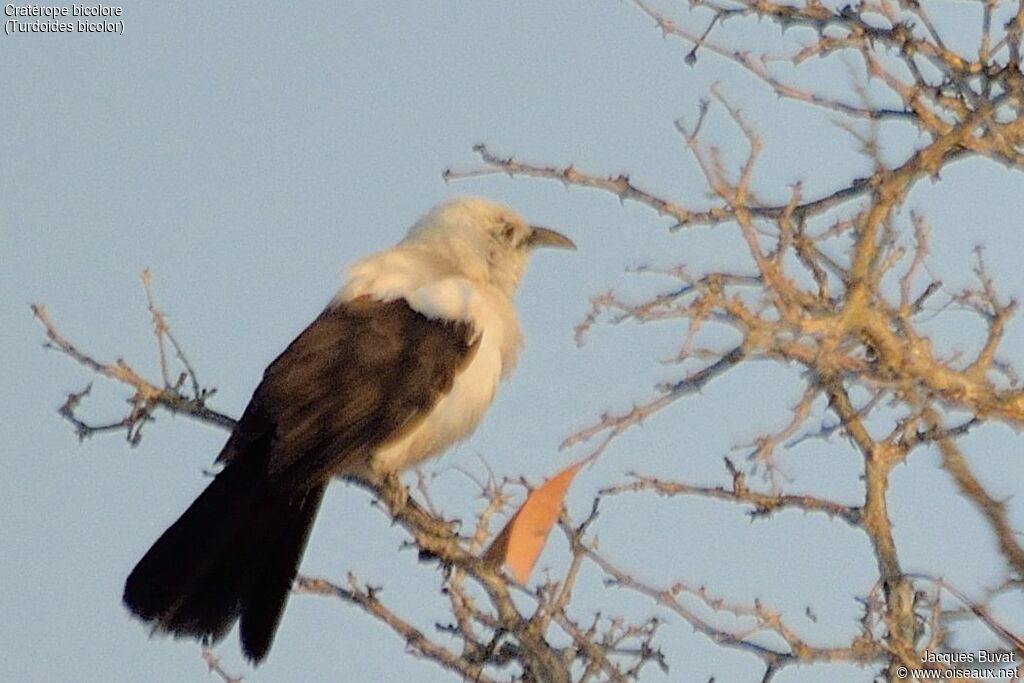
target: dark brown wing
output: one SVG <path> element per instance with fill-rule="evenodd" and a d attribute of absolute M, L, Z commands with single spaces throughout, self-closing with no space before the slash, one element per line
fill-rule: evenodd
<path fill-rule="evenodd" d="M 329 477 L 368 458 L 375 447 L 420 422 L 441 395 L 450 390 L 455 376 L 472 359 L 477 347 L 470 324 L 464 322 L 433 320 L 411 309 L 403 299 L 382 303 L 365 296 L 349 302 L 329 306 L 271 363 L 219 459 L 229 463 L 246 456 L 256 445 L 271 442 L 267 468 L 270 485 L 280 492 L 301 491 L 326 481 Z"/>
<path fill-rule="evenodd" d="M 364 463 L 378 445 L 416 425 L 451 387 L 457 373 L 472 359 L 477 347 L 469 324 L 427 319 L 400 300 L 384 303 L 364 298 L 328 308 L 270 365 L 220 456 L 226 467 L 182 515 L 152 546 L 125 581 L 124 601 L 133 613 L 159 630 L 215 642 L 239 619 L 243 652 L 256 663 L 269 651 L 329 476 Z"/>

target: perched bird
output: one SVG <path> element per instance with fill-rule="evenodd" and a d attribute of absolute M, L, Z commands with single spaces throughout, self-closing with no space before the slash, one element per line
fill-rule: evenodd
<path fill-rule="evenodd" d="M 573 242 L 556 231 L 527 224 L 509 208 L 481 198 L 461 198 L 441 204 L 422 217 L 396 246 L 360 260 L 349 269 L 347 281 L 323 312 L 270 364 L 218 458 L 224 468 L 176 522 L 164 532 L 127 577 L 123 599 L 130 611 L 159 631 L 209 642 L 218 640 L 239 620 L 242 652 L 257 664 L 269 651 L 328 481 L 335 477 L 382 481 L 469 436 L 492 400 L 500 380 L 514 368 L 522 338 L 513 303 L 514 292 L 532 249 L 545 246 L 575 249 Z"/>

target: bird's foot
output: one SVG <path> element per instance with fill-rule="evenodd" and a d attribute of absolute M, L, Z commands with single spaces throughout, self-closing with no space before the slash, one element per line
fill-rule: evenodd
<path fill-rule="evenodd" d="M 401 481 L 400 476 L 396 473 L 389 472 L 381 475 L 378 482 L 378 487 L 381 497 L 384 499 L 391 511 L 393 516 L 397 517 L 406 511 L 410 501 L 410 497 L 408 489 Z"/>

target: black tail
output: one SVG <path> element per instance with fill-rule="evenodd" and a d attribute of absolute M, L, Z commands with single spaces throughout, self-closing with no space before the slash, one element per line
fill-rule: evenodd
<path fill-rule="evenodd" d="M 267 482 L 265 463 L 259 458 L 242 458 L 228 465 L 170 528 L 159 538 L 132 571 L 125 584 L 123 601 L 135 615 L 154 625 L 154 630 L 193 637 L 208 643 L 220 639 L 239 618 L 242 652 L 256 664 L 266 657 L 271 645 L 324 491 L 325 484 L 287 498 L 273 492 Z"/>

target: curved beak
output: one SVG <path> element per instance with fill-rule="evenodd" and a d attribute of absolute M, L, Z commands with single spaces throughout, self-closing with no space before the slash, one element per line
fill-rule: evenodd
<path fill-rule="evenodd" d="M 574 242 L 564 235 L 554 230 L 540 226 L 530 226 L 531 232 L 525 243 L 531 248 L 544 247 L 552 247 L 572 250 L 576 250 L 576 246 Z"/>

